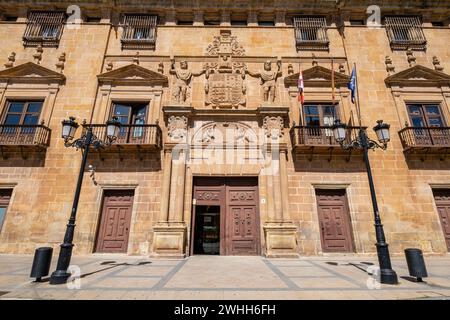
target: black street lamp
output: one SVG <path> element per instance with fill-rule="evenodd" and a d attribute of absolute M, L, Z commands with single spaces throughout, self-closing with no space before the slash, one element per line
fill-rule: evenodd
<path fill-rule="evenodd" d="M 76 131 L 79 126 L 74 117 L 70 117 L 69 120 L 62 121 L 62 136 L 66 147 L 75 147 L 77 150 L 82 149 L 83 155 L 80 169 L 74 198 L 70 217 L 67 226 L 63 242 L 60 246 L 60 250 L 57 265 L 57 269 L 52 274 L 50 278 L 50 284 L 59 284 L 66 283 L 71 274 L 67 272 L 70 262 L 72 253 L 75 224 L 77 210 L 83 178 L 89 150 L 91 146 L 96 149 L 108 146 L 116 139 L 119 133 L 120 125 L 116 117 L 106 122 L 106 141 L 104 141 L 95 136 L 92 131 L 92 126 L 88 126 L 86 132 L 78 139 L 71 142 L 73 139 Z"/>
<path fill-rule="evenodd" d="M 360 127 L 358 137 L 350 141 L 346 141 L 347 126 L 338 120 L 336 120 L 334 125 L 332 126 L 333 134 L 336 140 L 345 150 L 352 149 L 363 149 L 364 159 L 367 172 L 373 208 L 375 224 L 374 223 L 375 228 L 377 243 L 376 243 L 378 259 L 380 268 L 380 282 L 386 284 L 398 284 L 397 274 L 392 268 L 390 258 L 389 251 L 380 217 L 373 180 L 368 154 L 368 150 L 379 148 L 386 151 L 387 144 L 390 140 L 390 135 L 389 131 L 390 125 L 380 120 L 377 121 L 377 125 L 373 129 L 377 136 L 379 143 L 370 139 L 369 138 L 364 128 Z"/>

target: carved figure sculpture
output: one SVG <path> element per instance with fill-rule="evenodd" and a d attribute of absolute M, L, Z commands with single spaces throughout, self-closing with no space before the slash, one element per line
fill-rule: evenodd
<path fill-rule="evenodd" d="M 188 96 L 188 91 L 192 77 L 201 75 L 205 71 L 204 69 L 197 73 L 192 72 L 189 70 L 187 61 L 184 60 L 180 61 L 180 67 L 178 68 L 175 67 L 175 60 L 171 58 L 171 66 L 170 73 L 176 75 L 176 80 L 174 86 L 173 97 L 176 102 L 182 103 L 186 102 L 187 94 Z"/>
<path fill-rule="evenodd" d="M 281 66 L 281 60 L 277 60 L 277 70 L 272 70 L 272 64 L 269 60 L 264 63 L 264 70 L 257 73 L 254 73 L 246 69 L 246 72 L 250 75 L 254 77 L 260 77 L 261 83 L 263 87 L 264 95 L 264 101 L 268 103 L 269 99 L 271 103 L 275 101 L 275 97 L 276 81 L 278 77 L 282 75 Z"/>

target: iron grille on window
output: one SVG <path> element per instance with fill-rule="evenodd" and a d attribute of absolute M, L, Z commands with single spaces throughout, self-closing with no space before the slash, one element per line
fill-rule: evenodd
<path fill-rule="evenodd" d="M 153 15 L 132 14 L 128 14 L 123 16 L 123 32 L 121 40 L 123 50 L 124 49 L 154 49 L 155 45 L 156 37 L 156 32 L 157 16 Z"/>
<path fill-rule="evenodd" d="M 58 45 L 62 32 L 63 26 L 65 19 L 65 13 L 60 11 L 30 11 L 28 15 L 27 25 L 23 37 L 25 47 L 26 46 L 35 46 L 39 45 L 50 47 Z"/>
<path fill-rule="evenodd" d="M 415 17 L 397 16 L 392 16 L 390 17 L 386 17 L 385 20 L 386 29 L 390 42 L 392 49 L 403 50 L 409 48 L 419 50 L 425 50 L 427 42 L 425 36 L 423 32 L 420 18 L 416 16 Z"/>
<path fill-rule="evenodd" d="M 295 30 L 295 34 L 297 50 L 328 50 L 329 40 L 326 31 L 327 26 L 325 17 L 294 17 L 293 19 Z"/>

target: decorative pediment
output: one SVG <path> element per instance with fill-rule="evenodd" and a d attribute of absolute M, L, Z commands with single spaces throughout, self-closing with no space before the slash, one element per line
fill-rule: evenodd
<path fill-rule="evenodd" d="M 433 87 L 450 86 L 450 76 L 442 72 L 431 69 L 421 65 L 416 65 L 396 74 L 390 76 L 385 79 L 385 83 L 389 86 L 414 87 L 435 86 Z"/>
<path fill-rule="evenodd" d="M 21 82 L 46 83 L 61 83 L 65 81 L 66 77 L 62 74 L 32 62 L 28 62 L 17 66 L 0 71 L 0 80 L 5 80 L 10 81 Z"/>
<path fill-rule="evenodd" d="M 303 71 L 303 76 L 305 87 L 331 87 L 332 70 L 321 66 L 315 66 L 311 68 Z M 346 86 L 350 80 L 350 77 L 346 75 L 339 72 L 334 72 L 335 84 L 336 87 L 342 86 Z M 293 86 L 297 86 L 299 75 L 299 73 L 296 73 L 289 76 L 285 77 L 284 82 L 286 87 Z"/>
<path fill-rule="evenodd" d="M 101 82 L 122 83 L 126 85 L 167 85 L 168 83 L 168 78 L 161 74 L 151 70 L 147 69 L 135 64 L 131 64 L 111 71 L 106 72 L 97 76 L 100 83 Z"/>

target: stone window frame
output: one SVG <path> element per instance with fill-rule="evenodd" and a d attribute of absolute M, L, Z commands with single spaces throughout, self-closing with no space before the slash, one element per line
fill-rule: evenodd
<path fill-rule="evenodd" d="M 110 116 L 112 113 L 113 104 L 118 102 L 137 103 L 148 103 L 148 106 L 146 118 L 146 124 L 157 124 L 160 120 L 160 115 L 162 102 L 163 88 L 155 87 L 140 87 L 128 88 L 128 90 L 120 86 L 112 86 L 105 84 L 99 88 L 97 102 L 94 110 L 93 119 L 93 123 L 102 124 L 109 120 Z"/>
<path fill-rule="evenodd" d="M 23 36 L 23 45 L 26 47 L 42 45 L 44 47 L 58 47 L 61 39 L 66 21 L 67 16 L 65 11 L 59 10 L 29 10 L 27 15 L 26 26 Z M 57 26 L 57 33 L 55 37 L 46 39 L 42 33 L 42 25 L 53 26 Z M 47 16 L 44 19 L 45 23 L 42 22 L 43 18 L 42 15 L 40 18 L 39 14 Z"/>
<path fill-rule="evenodd" d="M 335 101 L 336 115 L 342 122 L 350 120 L 351 110 L 352 112 L 350 97 L 349 93 L 346 88 L 342 88 L 335 87 Z M 308 87 L 308 91 L 305 95 L 305 101 L 303 105 L 314 104 L 312 103 L 328 104 L 332 104 L 331 92 L 332 92 L 331 88 L 320 88 Z M 304 110 L 300 106 L 300 102 L 298 102 L 298 87 L 288 87 L 288 95 L 290 99 L 290 119 L 295 122 L 296 125 L 303 125 L 304 121 Z M 356 109 L 354 114 L 356 118 Z M 299 118 L 302 121 L 299 123 Z M 357 125 L 356 122 L 352 125 Z"/>
<path fill-rule="evenodd" d="M 42 108 L 39 117 L 38 124 L 42 124 L 49 127 L 51 116 L 53 112 L 58 91 L 59 91 L 59 85 L 51 86 L 47 84 L 41 84 L 37 85 L 29 84 L 26 87 L 18 85 L 11 84 L 4 88 L 0 88 L 0 114 L 3 115 L 6 111 L 9 101 L 26 100 L 30 101 L 39 100 L 43 101 Z"/>
<path fill-rule="evenodd" d="M 444 121 L 448 126 L 450 118 L 450 92 L 446 93 L 442 92 L 439 87 L 434 90 L 430 90 L 422 91 L 418 90 L 398 91 L 392 88 L 392 93 L 394 100 L 394 102 L 397 112 L 398 119 L 400 124 L 400 128 L 405 127 L 405 124 L 412 125 L 409 114 L 407 106 L 409 104 L 434 104 L 439 105 L 442 117 Z"/>

